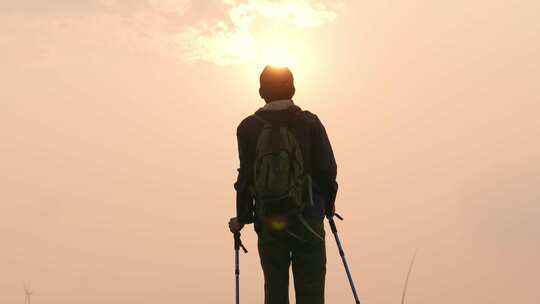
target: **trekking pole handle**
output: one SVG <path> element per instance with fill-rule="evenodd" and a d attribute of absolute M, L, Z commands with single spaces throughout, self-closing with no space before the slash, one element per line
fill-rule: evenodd
<path fill-rule="evenodd" d="M 329 218 L 329 222 L 331 229 L 334 234 L 337 233 L 337 228 L 334 220 L 332 219 L 334 218 Z"/>
<path fill-rule="evenodd" d="M 239 232 L 235 232 L 237 233 L 234 233 L 234 248 L 235 250 L 239 250 L 241 247 L 244 252 L 244 253 L 248 253 L 248 251 L 244 246 L 241 240 L 241 235 Z"/>

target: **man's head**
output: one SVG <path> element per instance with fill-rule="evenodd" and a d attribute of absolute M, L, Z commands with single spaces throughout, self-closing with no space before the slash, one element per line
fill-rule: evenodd
<path fill-rule="evenodd" d="M 280 67 L 266 66 L 260 76 L 260 87 L 259 91 L 260 95 L 267 103 L 272 101 L 286 99 L 290 99 L 294 96 L 295 92 L 294 81 L 293 76 L 290 70 L 286 67 Z"/>

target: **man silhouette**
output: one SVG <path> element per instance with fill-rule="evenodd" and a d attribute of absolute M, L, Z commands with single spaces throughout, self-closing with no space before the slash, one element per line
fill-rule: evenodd
<path fill-rule="evenodd" d="M 237 134 L 240 164 L 238 177 L 235 184 L 237 216 L 229 220 L 229 229 L 233 232 L 239 232 L 245 224 L 253 223 L 258 236 L 258 249 L 265 282 L 265 304 L 289 304 L 289 268 L 292 263 L 296 300 L 296 304 L 323 304 L 326 268 L 325 234 L 323 222 L 325 215 L 331 217 L 334 213 L 334 203 L 337 191 L 336 175 L 337 169 L 331 145 L 324 127 L 316 115 L 302 109 L 292 102 L 295 91 L 293 76 L 288 68 L 267 66 L 260 75 L 260 95 L 267 104 L 242 121 L 237 129 Z M 276 185 L 288 187 L 287 199 L 270 199 L 268 188 L 277 187 Z M 265 139 L 268 147 L 277 145 L 278 149 L 270 149 L 264 156 L 261 150 Z M 289 180 L 276 180 L 288 173 Z M 276 207 L 278 211 L 271 211 L 269 206 Z M 266 155 L 271 155 L 271 160 L 266 160 Z"/>

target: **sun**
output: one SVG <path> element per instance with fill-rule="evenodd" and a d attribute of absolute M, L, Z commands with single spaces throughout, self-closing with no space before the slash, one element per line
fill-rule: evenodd
<path fill-rule="evenodd" d="M 264 66 L 268 65 L 276 67 L 291 67 L 295 65 L 295 61 L 294 57 L 290 51 L 286 48 L 280 47 L 273 47 L 271 48 L 266 48 L 261 51 L 260 60 L 260 64 Z"/>

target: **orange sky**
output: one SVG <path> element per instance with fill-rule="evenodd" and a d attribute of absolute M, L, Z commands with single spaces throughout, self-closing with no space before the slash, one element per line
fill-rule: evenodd
<path fill-rule="evenodd" d="M 270 46 L 286 47 L 295 58 L 296 104 L 317 114 L 325 124 L 332 141 L 339 167 L 337 208 L 346 218 L 339 228 L 360 294 L 365 303 L 398 303 L 404 276 L 415 247 L 420 249 L 409 287 L 408 303 L 539 303 L 537 287 L 540 276 L 540 203 L 540 93 L 540 44 L 539 1 L 522 1 L 281 1 L 277 8 L 267 1 L 200 1 L 130 0 L 54 1 L 7 0 L 0 5 L 0 135 L 0 303 L 21 303 L 24 298 L 22 282 L 27 280 L 35 291 L 33 304 L 188 303 L 231 303 L 233 299 L 233 240 L 225 225 L 234 212 L 233 184 L 237 166 L 235 130 L 238 122 L 261 106 L 257 84 L 261 53 Z M 263 291 L 254 231 L 248 226 L 243 235 L 250 254 L 242 256 L 242 302 L 260 304 Z M 327 303 L 353 302 L 333 240 L 328 236 Z M 290 12 L 283 18 L 279 9 Z"/>

